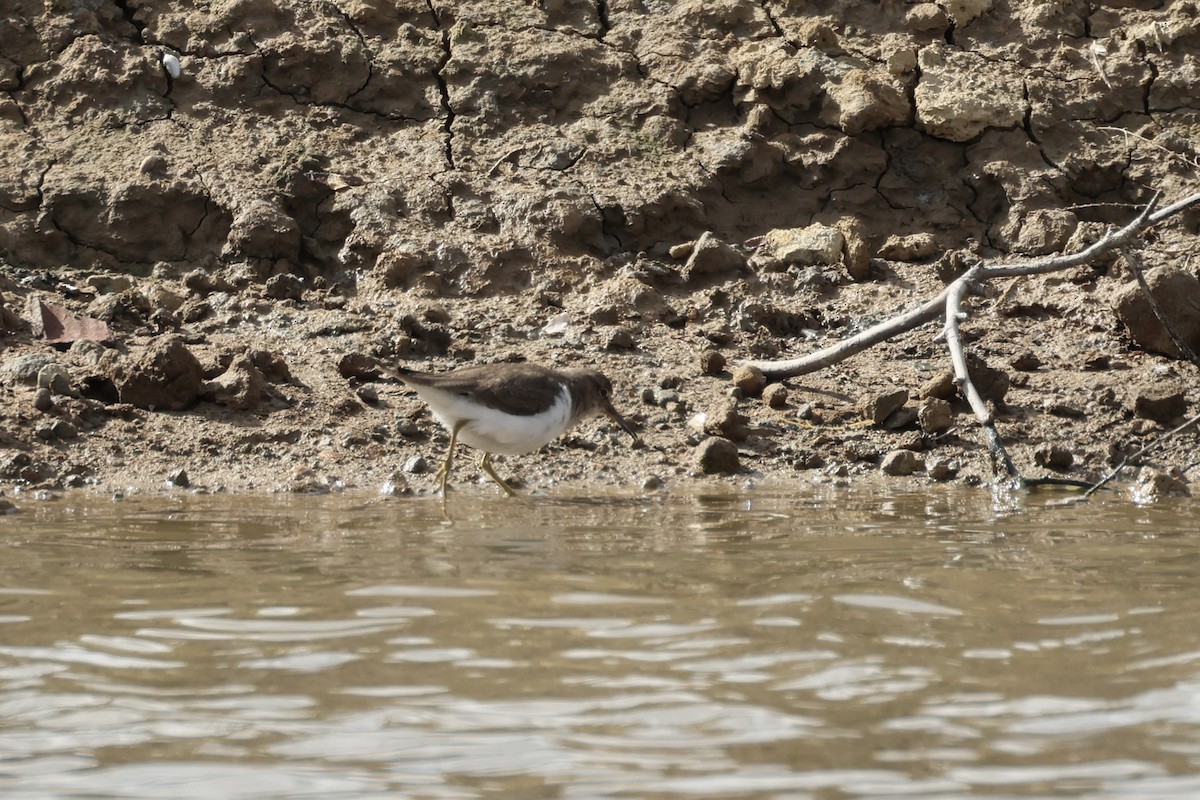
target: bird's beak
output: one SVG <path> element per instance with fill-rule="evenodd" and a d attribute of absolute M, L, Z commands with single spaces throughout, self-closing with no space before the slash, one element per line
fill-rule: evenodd
<path fill-rule="evenodd" d="M 641 440 L 630 424 L 623 418 L 611 403 L 606 400 L 604 406 L 604 414 L 614 421 L 626 432 L 632 437 L 635 443 L 641 444 Z"/>

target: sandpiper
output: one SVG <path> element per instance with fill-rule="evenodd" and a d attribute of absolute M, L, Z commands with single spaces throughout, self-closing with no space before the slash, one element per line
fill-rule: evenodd
<path fill-rule="evenodd" d="M 525 363 L 497 363 L 463 368 L 436 374 L 396 368 L 397 377 L 416 392 L 451 435 L 447 455 L 434 479 L 439 481 L 444 510 L 446 506 L 446 488 L 456 445 L 459 441 L 482 452 L 479 467 L 511 497 L 517 493 L 492 469 L 491 454 L 521 454 L 534 451 L 561 435 L 584 419 L 603 414 L 617 422 L 637 442 L 639 437 L 611 404 L 612 383 L 599 371 L 584 368 L 556 369 Z"/>

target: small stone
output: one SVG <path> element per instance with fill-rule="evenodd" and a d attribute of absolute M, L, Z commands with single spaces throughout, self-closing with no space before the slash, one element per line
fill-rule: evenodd
<path fill-rule="evenodd" d="M 635 346 L 635 340 L 631 331 L 627 328 L 622 327 L 617 329 L 610 334 L 605 344 L 606 350 L 632 350 Z"/>
<path fill-rule="evenodd" d="M 1190 496 L 1190 492 L 1186 481 L 1176 470 L 1166 471 L 1150 467 L 1145 467 L 1140 470 L 1133 492 L 1134 500 L 1139 503 L 1152 502 L 1166 496 Z"/>
<path fill-rule="evenodd" d="M 893 413 L 899 409 L 907 402 L 909 395 L 906 389 L 900 389 L 894 391 L 869 395 L 861 398 L 858 404 L 858 410 L 862 418 L 876 425 L 880 425 Z"/>
<path fill-rule="evenodd" d="M 1034 459 L 1037 464 L 1045 468 L 1060 471 L 1070 470 L 1074 463 L 1074 457 L 1070 449 L 1061 444 L 1055 443 L 1043 443 L 1034 450 Z"/>
<path fill-rule="evenodd" d="M 944 457 L 931 457 L 926 462 L 926 474 L 932 479 L 938 481 L 950 480 L 956 476 L 960 469 L 960 465 L 957 461 Z"/>
<path fill-rule="evenodd" d="M 422 438 L 425 434 L 421 426 L 411 419 L 399 419 L 395 424 L 395 429 L 398 434 L 407 438 Z"/>
<path fill-rule="evenodd" d="M 380 488 L 379 493 L 384 496 L 393 497 L 411 495 L 413 492 L 404 475 L 397 471 L 394 471 Z"/>
<path fill-rule="evenodd" d="M 378 393 L 375 387 L 371 385 L 360 385 L 355 391 L 357 396 L 365 403 L 369 405 L 376 405 L 379 401 Z"/>
<path fill-rule="evenodd" d="M 1185 390 L 1181 385 L 1171 382 L 1155 382 L 1139 386 L 1135 399 L 1134 409 L 1137 416 L 1167 425 L 1185 414 L 1187 407 L 1187 399 Z"/>
<path fill-rule="evenodd" d="M 734 370 L 732 378 L 734 383 L 742 392 L 744 397 L 760 397 L 767 384 L 766 379 L 762 371 L 757 367 L 746 365 L 741 365 Z"/>
<path fill-rule="evenodd" d="M 695 451 L 695 460 L 701 470 L 706 474 L 735 474 L 740 470 L 739 456 L 737 447 L 731 440 L 714 436 L 706 439 L 699 444 Z"/>
<path fill-rule="evenodd" d="M 731 245 L 718 239 L 710 232 L 705 232 L 695 243 L 683 270 L 684 279 L 689 280 L 698 275 L 716 275 L 740 271 L 746 264 L 746 257 Z"/>
<path fill-rule="evenodd" d="M 787 405 L 789 395 L 787 387 L 779 383 L 775 383 L 767 386 L 762 393 L 762 398 L 764 402 L 768 407 L 776 409 L 782 408 Z"/>
<path fill-rule="evenodd" d="M 717 375 L 723 372 L 726 366 L 726 358 L 720 351 L 713 349 L 705 349 L 700 356 L 700 367 L 703 374 L 710 375 Z"/>
<path fill-rule="evenodd" d="M 422 456 L 418 455 L 407 458 L 403 464 L 402 469 L 404 473 L 416 475 L 427 473 L 429 469 L 427 460 Z"/>
<path fill-rule="evenodd" d="M 7 360 L 3 367 L 3 372 L 12 379 L 18 382 L 32 385 L 36 383 L 40 371 L 46 366 L 55 363 L 53 355 L 41 353 L 27 353 Z"/>
<path fill-rule="evenodd" d="M 56 363 L 50 363 L 40 369 L 37 376 L 36 384 L 39 389 L 45 388 L 50 390 L 53 394 L 64 396 L 70 394 L 70 381 L 68 373 L 64 367 Z"/>
<path fill-rule="evenodd" d="M 275 275 L 268 279 L 264 287 L 266 295 L 274 299 L 293 299 L 297 300 L 302 297 L 304 289 L 304 282 L 301 277 L 288 273 Z"/>
<path fill-rule="evenodd" d="M 51 391 L 47 388 L 41 388 L 36 391 L 34 398 L 34 406 L 37 411 L 45 413 L 49 411 L 53 408 L 54 404 Z"/>
<path fill-rule="evenodd" d="M 922 430 L 927 433 L 936 434 L 948 430 L 953 424 L 953 416 L 950 404 L 946 401 L 938 398 L 930 398 L 923 401 L 917 410 L 917 419 Z"/>
<path fill-rule="evenodd" d="M 337 368 L 342 377 L 347 379 L 368 380 L 378 380 L 382 374 L 381 367 L 376 359 L 364 353 L 358 352 L 351 352 L 342 356 L 337 363 Z"/>
<path fill-rule="evenodd" d="M 881 462 L 881 471 L 885 474 L 892 476 L 907 476 L 924 469 L 924 460 L 921 455 L 909 450 L 895 450 L 888 453 Z"/>
<path fill-rule="evenodd" d="M 938 250 L 936 241 L 932 234 L 923 232 L 905 236 L 893 235 L 886 240 L 879 252 L 879 257 L 888 260 L 907 262 L 925 260 L 936 254 Z"/>
<path fill-rule="evenodd" d="M 1030 351 L 1025 351 L 1013 358 L 1009 365 L 1015 370 L 1024 372 L 1035 371 L 1043 365 L 1042 360 L 1034 353 Z"/>
<path fill-rule="evenodd" d="M 185 468 L 181 467 L 169 472 L 166 478 L 167 483 L 174 486 L 182 488 L 186 488 L 190 486 L 190 480 Z"/>
<path fill-rule="evenodd" d="M 653 491 L 662 488 L 663 484 L 662 478 L 656 475 L 650 475 L 643 479 L 641 486 L 642 489 L 648 491 Z"/>
<path fill-rule="evenodd" d="M 729 399 L 718 403 L 703 415 L 703 431 L 708 434 L 722 437 L 735 441 L 743 441 L 749 436 L 748 419 L 738 411 L 737 400 Z"/>
<path fill-rule="evenodd" d="M 917 410 L 909 406 L 902 406 L 890 414 L 882 423 L 882 427 L 887 430 L 894 431 L 902 430 L 912 427 L 917 420 Z"/>

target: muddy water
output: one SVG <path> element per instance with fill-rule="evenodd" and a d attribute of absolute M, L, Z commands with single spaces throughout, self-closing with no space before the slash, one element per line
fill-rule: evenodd
<path fill-rule="evenodd" d="M 358 498 L 64 500 L 22 503 L 24 513 L 0 519 L 0 795 L 6 798 L 944 798 L 973 796 L 1171 798 L 1200 796 L 1200 509 L 1189 501 L 1141 508 L 1120 502 L 1051 510 L 1036 499 L 998 513 L 985 492 L 925 491 L 893 495 L 811 488 L 793 492 L 584 500 L 457 495 L 456 524 L 444 525 L 436 501 Z"/>

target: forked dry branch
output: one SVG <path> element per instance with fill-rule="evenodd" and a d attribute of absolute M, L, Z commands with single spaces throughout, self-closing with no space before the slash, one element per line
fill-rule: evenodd
<path fill-rule="evenodd" d="M 1091 484 L 1059 479 L 1027 479 L 1022 476 L 1009 455 L 996 428 L 991 410 L 972 382 L 959 326 L 967 317 L 962 301 L 969 294 L 981 295 L 989 281 L 997 279 L 1051 273 L 1086 264 L 1109 251 L 1127 247 L 1153 226 L 1200 202 L 1200 192 L 1158 209 L 1158 194 L 1153 197 L 1136 217 L 1122 227 L 1110 229 L 1094 243 L 1076 252 L 1017 262 L 972 265 L 936 296 L 915 308 L 896 315 L 854 335 L 808 355 L 789 360 L 750 360 L 741 363 L 760 369 L 768 380 L 779 380 L 811 373 L 840 362 L 877 344 L 942 317 L 945 323 L 938 338 L 945 340 L 959 390 L 983 428 L 996 476 L 1024 486 L 1052 483 L 1080 485 L 1095 491 Z M 1142 278 L 1143 291 L 1148 291 Z"/>

